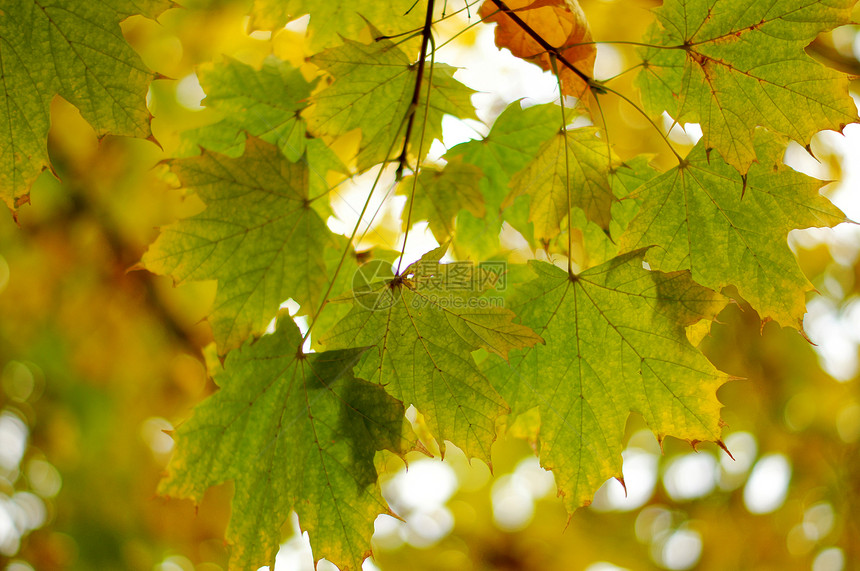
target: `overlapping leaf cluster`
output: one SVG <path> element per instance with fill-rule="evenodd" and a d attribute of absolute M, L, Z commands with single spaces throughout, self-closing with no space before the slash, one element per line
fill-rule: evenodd
<path fill-rule="evenodd" d="M 487 463 L 504 418 L 537 411 L 541 424 L 532 426 L 543 466 L 552 469 L 568 510 L 584 505 L 607 478 L 620 477 L 623 430 L 630 412 L 640 413 L 657 435 L 720 442 L 718 387 L 728 379 L 695 348 L 691 326 L 712 321 L 729 300 L 719 292 L 730 285 L 765 318 L 800 329 L 809 285 L 786 246 L 791 229 L 838 224 L 845 217 L 817 191 L 820 184 L 780 163 L 788 139 L 807 145 L 815 132 L 857 119 L 844 76 L 813 61 L 803 49 L 817 34 L 849 21 L 853 0 L 810 1 L 668 0 L 656 11 L 636 82 L 645 114 L 701 123 L 705 137 L 675 167 L 660 173 L 643 157 L 618 157 L 593 109 L 614 90 L 592 79 L 595 49 L 584 13 L 575 1 L 484 2 L 480 16 L 499 25 L 498 44 L 559 74 L 560 91 L 581 97 L 575 111 L 552 104 L 523 108 L 518 101 L 507 107 L 484 138 L 449 148 L 441 161 L 426 161 L 432 142 L 441 138 L 443 115 L 475 119 L 471 95 L 449 66 L 436 63 L 424 17 L 432 2 L 362 0 L 350 3 L 255 0 L 250 26 L 272 30 L 308 14 L 308 64 L 300 70 L 273 56 L 257 68 L 229 58 L 198 70 L 208 106 L 220 120 L 184 133 L 186 141 L 202 147 L 201 155 L 172 161 L 171 170 L 206 206 L 200 213 L 162 228 L 140 264 L 177 281 L 215 280 L 218 292 L 209 316 L 220 361 L 211 372 L 220 388 L 176 432 L 177 450 L 159 492 L 199 500 L 210 485 L 235 481 L 234 513 L 227 534 L 237 570 L 272 564 L 289 510 L 296 511 L 316 553 L 345 569 L 358 569 L 369 550 L 374 518 L 389 511 L 377 484 L 376 452 L 386 450 L 402 456 L 419 445 L 403 412 L 414 405 L 444 452 L 446 440 Z M 0 13 L 5 94 L 0 118 L 11 135 L 0 151 L 2 196 L 11 207 L 23 200 L 34 177 L 47 165 L 48 102 L 57 92 L 75 104 L 100 133 L 149 135 L 144 95 L 150 74 L 122 40 L 118 22 L 132 13 L 155 16 L 160 2 L 137 2 L 117 11 L 103 4 L 28 0 Z M 357 234 L 338 235 L 327 225 L 331 202 L 345 178 L 389 162 L 407 172 L 394 192 L 406 197 L 402 230 L 424 220 L 442 246 L 408 266 L 376 250 L 355 252 Z M 508 259 L 501 237 L 516 232 L 531 245 L 534 259 L 527 267 L 481 265 Z M 287 315 L 265 334 L 287 299 L 313 328 L 303 335 Z M 415 33 L 428 54 L 421 66 Z M 351 145 L 355 154 L 338 157 L 336 150 Z M 457 261 L 443 262 L 449 242 Z"/>

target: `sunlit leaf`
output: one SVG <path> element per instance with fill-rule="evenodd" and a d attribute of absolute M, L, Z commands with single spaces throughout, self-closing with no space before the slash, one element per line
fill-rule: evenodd
<path fill-rule="evenodd" d="M 637 80 L 646 108 L 655 115 L 665 110 L 679 122 L 701 122 L 704 134 L 703 143 L 706 149 L 716 149 L 730 165 L 745 173 L 756 159 L 752 134 L 757 125 L 788 136 L 803 145 L 808 144 L 813 134 L 824 129 L 839 129 L 857 119 L 857 109 L 847 90 L 848 76 L 821 65 L 806 54 L 804 49 L 819 33 L 850 22 L 853 0 L 819 1 L 771 0 L 701 0 L 689 1 L 671 0 L 656 11 L 661 27 L 654 27 L 647 41 L 659 47 L 645 49 L 642 53 L 645 63 Z"/>
<path fill-rule="evenodd" d="M 503 223 L 502 208 L 511 176 L 525 167 L 530 162 L 542 143 L 556 133 L 561 122 L 560 107 L 551 104 L 535 106 L 523 109 L 518 101 L 507 107 L 492 125 L 491 131 L 484 139 L 466 142 L 452 147 L 445 157 L 461 157 L 464 162 L 478 166 L 483 173 L 479 186 L 486 205 L 486 214 L 482 217 L 476 217 L 467 212 L 461 213 L 457 220 L 458 241 L 455 246 L 468 252 L 473 252 L 480 259 L 495 254 L 499 249 L 499 235 Z"/>
<path fill-rule="evenodd" d="M 621 451 L 625 424 L 631 411 L 641 413 L 653 431 L 661 437 L 667 435 L 690 440 L 720 440 L 719 404 L 715 391 L 727 378 L 687 341 L 683 328 L 702 319 L 712 319 L 727 302 L 721 296 L 690 281 L 688 273 L 663 274 L 642 269 L 643 250 L 619 257 L 575 276 L 550 264 L 535 261 L 530 264 L 537 277 L 523 286 L 510 302 L 521 323 L 531 326 L 546 343 L 512 353 L 509 364 L 493 358 L 485 369 L 487 376 L 518 415 L 538 406 L 540 414 L 540 458 L 543 466 L 553 471 L 566 506 L 571 511 L 590 502 L 593 495 L 606 479 L 621 475 Z"/>
<path fill-rule="evenodd" d="M 756 148 L 759 162 L 753 165 L 745 178 L 717 155 L 708 156 L 703 144 L 698 145 L 683 164 L 643 185 L 636 193 L 642 204 L 641 212 L 631 223 L 622 241 L 622 248 L 632 248 L 656 244 L 645 257 L 653 268 L 666 271 L 689 270 L 694 280 L 711 288 L 719 289 L 730 284 L 764 317 L 773 319 L 786 326 L 800 327 L 805 311 L 805 294 L 813 288 L 801 271 L 787 244 L 787 235 L 792 229 L 816 226 L 832 226 L 845 220 L 844 215 L 818 192 L 821 183 L 781 164 L 782 140 L 761 130 L 757 135 Z"/>
<path fill-rule="evenodd" d="M 340 136 L 354 129 L 361 129 L 361 143 L 356 160 L 359 169 L 364 169 L 399 154 L 406 129 L 405 125 L 417 76 L 417 68 L 392 41 L 384 40 L 368 45 L 348 40 L 344 45 L 317 54 L 311 61 L 333 76 L 331 85 L 313 94 L 310 106 L 304 114 L 312 133 L 319 136 Z M 437 63 L 432 72 L 426 68 L 417 111 L 421 128 L 414 130 L 410 141 L 411 153 L 426 155 L 434 138 L 441 138 L 441 117 L 447 113 L 463 118 L 474 118 L 474 112 L 470 100 L 471 91 L 453 78 L 454 68 Z M 423 117 L 429 88 L 426 128 Z"/>
<path fill-rule="evenodd" d="M 490 460 L 490 446 L 495 438 L 495 420 L 507 411 L 505 404 L 478 369 L 470 352 L 482 348 L 505 357 L 512 349 L 534 345 L 541 340 L 530 328 L 511 322 L 514 314 L 501 307 L 492 306 L 489 299 L 477 296 L 486 285 L 479 282 L 492 278 L 469 264 L 440 264 L 439 260 L 445 251 L 445 246 L 433 251 L 392 279 L 370 282 L 366 287 L 353 291 L 353 309 L 321 342 L 329 348 L 356 346 L 370 347 L 355 370 L 357 375 L 380 385 L 405 404 L 413 404 L 424 416 L 436 439 L 450 441 L 472 456 Z"/>
<path fill-rule="evenodd" d="M 253 570 L 273 562 L 281 540 L 280 529 L 294 509 L 304 530 L 309 531 L 315 556 L 327 558 L 342 569 L 358 570 L 369 549 L 375 516 L 389 511 L 378 487 L 374 453 L 383 448 L 403 454 L 404 407 L 377 386 L 354 377 L 351 370 L 362 354 L 362 348 L 302 355 L 300 331 L 290 319 L 282 318 L 274 334 L 263 337 L 258 342 L 228 356 L 223 370 L 215 374 L 220 390 L 195 409 L 193 417 L 176 431 L 177 451 L 159 488 L 159 493 L 201 501 L 206 488 L 231 479 L 234 483 L 233 511 L 226 536 L 233 544 L 230 568 Z"/>
<path fill-rule="evenodd" d="M 187 134 L 207 149 L 219 150 L 219 141 L 236 139 L 242 131 L 278 146 L 288 159 L 295 162 L 299 160 L 306 148 L 305 123 L 298 113 L 305 107 L 313 85 L 305 80 L 300 71 L 283 61 L 269 56 L 259 70 L 235 60 L 227 60 L 221 64 L 199 68 L 197 72 L 201 85 L 206 93 L 204 105 L 217 110 L 224 116 L 220 122 Z"/>
<path fill-rule="evenodd" d="M 0 196 L 10 208 L 27 201 L 30 185 L 49 164 L 46 140 L 50 123 L 49 111 L 52 99 L 58 94 L 76 106 L 100 136 L 108 133 L 141 137 L 150 136 L 149 119 L 144 97 L 152 74 L 124 40 L 119 24 L 120 20 L 139 10 L 145 10 L 145 15 L 153 16 L 167 5 L 161 2 L 123 2 L 117 9 L 102 2 L 81 2 L 74 0 L 62 0 L 46 3 L 35 0 L 21 0 L 4 5 L 0 11 L 0 62 L 3 91 L 0 121 L 6 140 L 0 147 Z"/>
<path fill-rule="evenodd" d="M 511 191 L 505 203 L 510 205 L 517 196 L 529 195 L 529 220 L 535 224 L 535 237 L 539 239 L 553 238 L 558 234 L 573 207 L 581 208 L 588 218 L 604 228 L 608 228 L 612 203 L 615 199 L 609 184 L 608 176 L 611 160 L 606 142 L 597 137 L 596 129 L 584 127 L 558 133 L 543 144 L 532 161 L 521 171 L 512 177 L 510 184 Z"/>
<path fill-rule="evenodd" d="M 306 14 L 310 14 L 311 47 L 316 51 L 343 43 L 343 38 L 358 39 L 360 32 L 365 29 L 369 20 L 383 34 L 395 34 L 407 29 L 418 29 L 423 20 L 423 9 L 419 9 L 412 0 L 354 0 L 350 2 L 314 2 L 310 0 L 254 0 L 251 23 L 253 27 L 264 29 L 276 29 L 281 28 L 290 21 Z"/>
<path fill-rule="evenodd" d="M 440 243 L 446 242 L 455 234 L 454 223 L 455 218 L 462 209 L 468 210 L 473 216 L 480 218 L 484 216 L 486 211 L 479 186 L 482 175 L 480 168 L 453 159 L 443 170 L 422 169 L 414 183 L 414 175 L 404 178 L 398 186 L 397 193 L 407 196 L 406 211 L 412 210 L 412 223 L 422 220 L 429 220 L 429 228 Z M 415 187 L 413 198 L 413 182 Z"/>
<path fill-rule="evenodd" d="M 323 252 L 339 245 L 308 200 L 308 172 L 306 164 L 288 162 L 275 147 L 251 137 L 247 142 L 246 154 L 236 160 L 206 151 L 202 156 L 173 162 L 173 167 L 184 186 L 196 192 L 207 205 L 202 213 L 164 228 L 159 237 L 143 257 L 142 264 L 153 272 L 171 276 L 178 282 L 189 280 L 218 280 L 215 304 L 209 317 L 220 354 L 239 346 L 248 336 L 262 334 L 282 303 L 290 297 L 303 306 L 306 313 L 313 313 L 319 305 L 329 277 Z"/>

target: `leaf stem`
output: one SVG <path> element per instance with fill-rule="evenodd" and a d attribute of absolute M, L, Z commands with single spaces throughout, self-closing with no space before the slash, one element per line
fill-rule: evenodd
<path fill-rule="evenodd" d="M 559 73 L 555 54 L 550 54 L 550 61 L 553 73 L 556 75 L 559 92 L 559 100 L 562 118 L 562 124 L 561 131 L 564 141 L 564 146 L 563 150 L 565 163 L 565 187 L 567 200 L 568 248 L 568 274 L 572 279 L 574 275 L 572 261 L 572 201 L 570 183 L 567 132 L 567 123 L 566 118 L 564 96 L 562 88 L 562 81 Z"/>
<path fill-rule="evenodd" d="M 602 86 L 605 92 L 611 93 L 619 97 L 630 105 L 647 120 L 648 123 L 656 130 L 680 164 L 684 164 L 684 160 L 676 150 L 666 135 L 646 112 L 627 96 L 616 90 L 603 85 Z"/>
<path fill-rule="evenodd" d="M 311 315 L 311 319 L 307 330 L 304 335 L 300 346 L 300 350 L 309 336 L 331 294 L 339 274 L 342 269 L 346 257 L 353 246 L 355 238 L 371 202 L 372 197 L 376 190 L 382 177 L 386 165 L 390 162 L 386 160 L 379 166 L 379 170 L 369 191 L 368 195 L 362 208 L 358 215 L 356 222 L 329 282 L 328 286 L 323 296 L 315 313 Z M 405 117 L 401 121 L 397 132 L 387 150 L 385 156 L 389 156 L 395 147 L 398 139 L 398 135 L 403 127 L 405 121 Z"/>
<path fill-rule="evenodd" d="M 602 84 L 612 81 L 634 70 L 643 66 L 645 62 L 640 62 L 610 77 L 600 80 Z"/>
<path fill-rule="evenodd" d="M 385 163 L 379 166 L 379 171 L 368 194 L 367 198 L 360 213 L 342 254 L 334 271 L 317 310 L 313 315 L 307 330 L 304 335 L 300 346 L 300 350 L 304 343 L 308 338 L 322 311 L 333 289 L 344 262 L 350 250 L 363 218 L 370 204 L 373 195 L 379 183 L 385 168 Z M 393 142 L 390 149 L 394 147 Z"/>
<path fill-rule="evenodd" d="M 607 150 L 607 159 L 611 169 L 613 165 L 612 154 L 612 149 L 610 141 L 609 129 L 605 114 L 599 99 L 595 96 L 594 100 L 601 118 L 601 121 L 603 125 L 603 132 L 605 135 Z"/>
<path fill-rule="evenodd" d="M 415 115 L 418 107 L 428 46 L 432 35 L 432 27 L 433 21 L 432 17 L 435 0 L 428 0 L 424 27 L 422 31 L 422 42 L 421 49 L 417 65 L 417 75 L 415 85 L 409 107 L 408 114 L 408 119 L 403 147 L 400 155 L 398 159 L 399 164 L 396 173 L 396 180 L 401 180 L 407 161 L 407 152 L 413 128 Z"/>
<path fill-rule="evenodd" d="M 448 44 L 472 28 L 478 26 L 484 22 L 480 19 L 479 21 L 473 22 L 469 24 L 464 28 L 453 35 L 438 46 L 438 49 L 440 49 Z"/>
<path fill-rule="evenodd" d="M 558 49 L 566 49 L 579 46 L 605 44 L 629 45 L 639 47 L 659 49 L 686 49 L 686 46 L 682 45 L 682 44 L 670 46 L 649 44 L 640 42 L 621 40 L 598 40 L 596 41 L 580 42 L 576 43 L 566 44 Z"/>
<path fill-rule="evenodd" d="M 413 180 L 407 216 L 401 255 L 397 265 L 396 274 L 400 276 L 400 271 L 411 225 L 411 221 L 418 178 L 418 168 L 420 164 L 423 148 L 429 113 L 429 102 L 431 93 L 429 88 L 432 84 L 432 78 L 435 61 L 436 46 L 431 34 L 429 42 L 433 43 L 433 49 L 431 53 L 431 61 L 430 70 L 428 76 L 428 89 L 422 125 L 422 129 L 418 147 L 418 155 L 416 168 L 413 174 Z M 434 0 L 429 0 L 430 4 Z"/>

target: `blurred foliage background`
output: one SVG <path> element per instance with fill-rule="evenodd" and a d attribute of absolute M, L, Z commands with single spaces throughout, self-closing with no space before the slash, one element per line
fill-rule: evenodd
<path fill-rule="evenodd" d="M 156 497 L 154 491 L 172 448 L 169 432 L 215 386 L 206 377 L 202 350 L 212 339 L 204 317 L 215 293 L 212 283 L 182 285 L 132 269 L 161 225 L 200 210 L 200 202 L 180 191 L 162 160 L 198 152 L 182 134 L 221 119 L 199 103 L 202 96 L 194 68 L 227 56 L 257 67 L 270 54 L 304 66 L 302 22 L 272 35 L 248 32 L 248 1 L 185 0 L 153 21 L 136 16 L 122 23 L 125 37 L 158 76 L 148 95 L 156 143 L 108 136 L 99 140 L 73 107 L 58 97 L 53 104 L 49 150 L 56 173 L 45 172 L 32 190 L 32 205 L 21 209 L 17 225 L 8 213 L 0 217 L 0 528 L 0 567 L 12 571 L 65 569 L 224 570 L 228 549 L 222 538 L 229 510 L 230 486 L 212 489 L 200 506 Z M 735 460 L 711 444 L 691 448 L 670 438 L 659 445 L 637 416 L 629 420 L 624 484 L 610 480 L 591 504 L 568 519 L 551 481 L 523 440 L 507 437 L 496 443 L 493 470 L 454 451 L 443 461 L 416 456 L 408 473 L 392 460 L 383 488 L 403 522 L 382 515 L 377 521 L 375 557 L 364 569 L 456 570 L 769 569 L 851 570 L 860 560 L 860 394 L 857 363 L 860 332 L 860 233 L 851 226 L 794 234 L 791 241 L 805 272 L 820 291 L 810 302 L 807 330 L 817 347 L 793 331 L 762 323 L 749 307 L 730 305 L 703 343 L 707 355 L 721 369 L 740 378 L 721 389 L 726 440 Z M 818 163 L 799 147 L 788 150 L 788 163 L 834 183 L 824 189 L 852 218 L 860 218 L 858 186 L 851 169 L 860 168 L 860 132 L 851 125 L 844 136 L 824 133 L 812 144 Z M 620 2 L 583 1 L 595 37 L 639 39 L 648 21 L 648 0 L 626 2 L 630 17 L 617 18 Z M 602 107 L 618 153 L 628 158 L 659 146 L 658 136 L 635 112 L 616 99 Z M 846 27 L 818 40 L 809 51 L 836 68 L 859 73 L 857 27 Z M 313 569 L 307 543 L 293 524 L 278 560 L 283 569 Z M 610 77 L 636 64 L 631 48 L 600 48 L 597 77 Z M 459 37 L 450 50 L 489 49 L 485 31 L 474 28 Z M 518 94 L 483 94 L 481 118 L 488 121 Z M 451 35 L 468 24 L 464 16 L 446 21 L 438 33 Z M 670 134 L 680 146 L 693 140 L 677 127 Z M 630 90 L 633 74 L 625 74 L 614 87 Z"/>

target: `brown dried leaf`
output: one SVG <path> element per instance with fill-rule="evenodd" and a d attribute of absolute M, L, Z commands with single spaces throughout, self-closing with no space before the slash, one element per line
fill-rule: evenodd
<path fill-rule="evenodd" d="M 584 13 L 576 0 L 507 0 L 503 3 L 545 41 L 558 50 L 560 55 L 586 75 L 592 76 L 596 55 L 596 48 Z M 546 49 L 513 19 L 502 11 L 494 0 L 487 0 L 478 12 L 485 22 L 498 24 L 495 33 L 495 44 L 501 48 L 508 48 L 515 56 L 532 61 L 545 70 L 552 70 L 551 58 Z M 561 61 L 557 62 L 564 94 L 581 97 L 589 87 L 577 74 Z"/>

